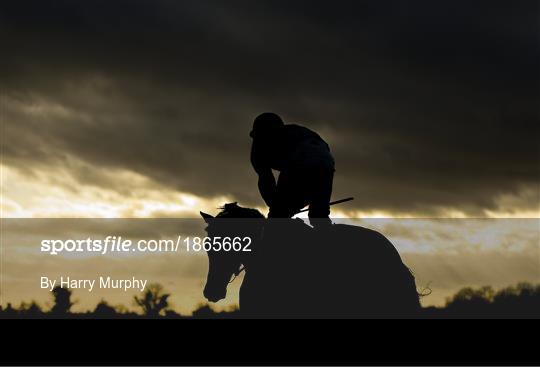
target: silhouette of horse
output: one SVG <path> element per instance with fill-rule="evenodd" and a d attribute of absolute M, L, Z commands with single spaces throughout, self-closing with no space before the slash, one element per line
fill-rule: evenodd
<path fill-rule="evenodd" d="M 312 228 L 299 219 L 267 219 L 257 210 L 239 207 L 236 203 L 226 204 L 216 217 L 200 212 L 208 225 L 206 230 L 209 237 L 252 238 L 251 251 L 208 250 L 209 270 L 204 295 L 211 303 L 225 298 L 230 278 L 239 273 L 242 264 L 246 272 L 240 290 L 240 313 L 246 317 L 283 318 L 401 318 L 418 316 L 421 309 L 413 275 L 403 263 L 395 247 L 380 233 L 363 227 L 341 224 L 336 224 L 323 228 Z"/>

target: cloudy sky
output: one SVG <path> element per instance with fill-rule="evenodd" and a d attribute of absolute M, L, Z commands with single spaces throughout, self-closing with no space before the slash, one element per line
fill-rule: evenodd
<path fill-rule="evenodd" d="M 334 216 L 367 217 L 540 217 L 540 51 L 538 1 L 335 1 L 331 3 L 312 1 L 32 1 L 4 1 L 0 6 L 0 40 L 3 51 L 0 59 L 2 170 L 2 217 L 194 217 L 200 209 L 211 211 L 226 201 L 238 200 L 244 206 L 263 207 L 249 160 L 250 139 L 248 135 L 254 116 L 265 111 L 275 111 L 286 121 L 305 125 L 319 132 L 327 140 L 337 161 L 334 197 L 354 196 L 356 200 L 335 210 Z"/>

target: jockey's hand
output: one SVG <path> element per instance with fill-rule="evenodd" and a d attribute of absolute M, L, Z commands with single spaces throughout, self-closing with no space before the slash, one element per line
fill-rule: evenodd
<path fill-rule="evenodd" d="M 296 213 L 290 209 L 276 206 L 271 206 L 268 214 L 268 218 L 289 218 L 293 217 Z"/>

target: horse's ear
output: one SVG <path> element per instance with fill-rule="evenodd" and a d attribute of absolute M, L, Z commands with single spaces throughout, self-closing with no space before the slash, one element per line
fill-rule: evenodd
<path fill-rule="evenodd" d="M 214 217 L 208 214 L 201 211 L 200 212 L 200 213 L 204 220 L 205 220 L 208 224 L 210 220 L 214 218 Z"/>

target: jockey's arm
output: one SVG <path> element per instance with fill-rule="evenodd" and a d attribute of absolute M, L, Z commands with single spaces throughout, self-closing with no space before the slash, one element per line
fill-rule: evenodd
<path fill-rule="evenodd" d="M 261 195 L 266 204 L 270 207 L 272 207 L 272 203 L 277 189 L 276 181 L 267 159 L 265 149 L 260 146 L 261 142 L 254 141 L 252 146 L 251 155 L 251 162 L 254 169 L 258 175 L 258 187 Z"/>
<path fill-rule="evenodd" d="M 276 187 L 277 189 L 275 178 L 270 168 L 265 168 L 263 169 L 258 169 L 257 172 L 259 176 L 258 183 L 258 187 L 261 195 L 263 199 L 268 206 L 268 207 L 272 207 L 273 200 L 276 192 Z"/>

